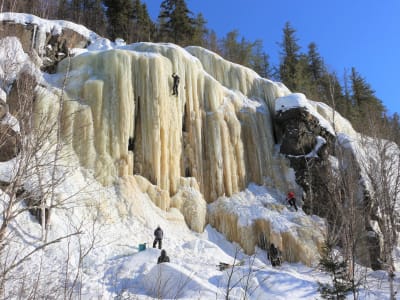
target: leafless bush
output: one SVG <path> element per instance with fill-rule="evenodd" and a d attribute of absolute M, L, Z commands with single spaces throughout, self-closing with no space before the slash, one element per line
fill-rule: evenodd
<path fill-rule="evenodd" d="M 1 205 L 0 210 L 0 295 L 4 298 L 18 297 L 23 298 L 47 298 L 49 294 L 55 297 L 72 298 L 80 293 L 81 268 L 84 260 L 93 248 L 97 236 L 89 233 L 95 231 L 95 227 L 84 232 L 84 226 L 70 224 L 70 232 L 58 237 L 47 238 L 50 229 L 52 210 L 57 209 L 66 209 L 70 206 L 79 205 L 76 201 L 78 195 L 74 194 L 67 198 L 59 198 L 57 189 L 69 175 L 73 168 L 68 165 L 69 152 L 63 149 L 64 145 L 68 145 L 71 137 L 62 136 L 64 111 L 64 89 L 53 100 L 57 103 L 55 111 L 44 113 L 37 109 L 38 98 L 42 97 L 33 73 L 28 68 L 20 71 L 12 86 L 9 100 L 10 110 L 18 120 L 19 129 L 18 133 L 21 143 L 18 155 L 8 163 L 14 165 L 9 173 L 9 178 L 1 184 L 2 190 L 0 194 Z M 54 282 L 49 282 L 49 278 L 60 278 L 61 274 L 49 274 L 49 269 L 43 266 L 46 249 L 57 243 L 73 240 L 75 246 L 67 251 L 66 267 L 70 262 L 71 251 L 79 250 L 77 254 L 78 260 L 77 265 L 72 269 L 64 268 L 65 283 L 63 289 Z M 35 212 L 41 225 L 42 231 L 40 238 L 31 235 L 29 243 L 23 241 L 27 233 L 19 221 L 19 217 L 29 212 Z M 13 78 L 7 75 L 7 91 Z M 12 286 L 13 290 L 7 290 L 8 283 Z M 11 65 L 8 70 L 18 70 Z M 90 241 L 81 242 L 89 237 Z M 5 138 L 1 133 L 0 140 Z M 65 80 L 69 77 L 67 72 Z"/>

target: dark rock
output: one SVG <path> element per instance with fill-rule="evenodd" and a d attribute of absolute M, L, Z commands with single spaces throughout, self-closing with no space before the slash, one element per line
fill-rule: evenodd
<path fill-rule="evenodd" d="M 87 39 L 79 33 L 65 27 L 60 34 L 56 34 L 46 33 L 45 45 L 36 45 L 35 34 L 38 29 L 36 24 L 23 24 L 15 23 L 12 21 L 0 21 L 0 39 L 9 36 L 15 36 L 20 40 L 24 52 L 29 53 L 33 50 L 39 51 L 39 47 L 45 50 L 44 56 L 42 58 L 43 63 L 42 70 L 50 73 L 54 73 L 57 65 L 60 61 L 69 55 L 69 49 L 76 48 L 85 48 L 90 43 Z"/>
<path fill-rule="evenodd" d="M 1 99 L 0 100 L 0 120 L 2 120 L 9 111 L 9 106 L 6 102 Z"/>
<path fill-rule="evenodd" d="M 15 117 L 21 122 L 31 117 L 30 112 L 33 110 L 32 105 L 35 99 L 35 89 L 37 85 L 37 82 L 35 77 L 27 72 L 22 72 L 19 76 L 13 83 L 7 98 L 7 103 L 9 106 L 9 110 L 11 114 Z M 24 113 L 30 115 L 24 115 L 23 111 Z"/>
<path fill-rule="evenodd" d="M 277 127 L 278 134 L 277 135 L 281 142 L 280 152 L 283 154 L 296 156 L 301 155 L 305 155 L 311 152 L 317 144 L 317 137 L 320 136 L 326 140 L 333 141 L 334 138 L 327 130 L 320 126 L 318 120 L 306 110 L 303 108 L 296 108 L 285 111 L 279 111 L 275 118 L 275 124 Z"/>
<path fill-rule="evenodd" d="M 30 195 L 24 198 L 25 202 L 28 207 L 30 214 L 35 217 L 37 221 L 38 221 L 40 225 L 42 221 L 42 212 L 41 203 L 40 199 L 37 198 L 32 196 L 33 195 Z M 43 210 L 45 210 L 45 225 L 47 225 L 49 216 L 49 210 L 47 207 Z"/>
<path fill-rule="evenodd" d="M 32 47 L 32 40 L 34 29 L 34 25 L 32 24 L 22 25 L 24 24 L 15 23 L 11 21 L 0 21 L 0 39 L 9 36 L 14 36 L 18 37 L 21 43 L 24 52 L 28 53 L 31 51 Z"/>
<path fill-rule="evenodd" d="M 335 206 L 329 204 L 335 201 L 334 197 L 339 193 L 333 193 L 332 189 L 341 189 L 341 187 L 332 185 L 331 180 L 334 176 L 331 164 L 329 160 L 330 155 L 335 156 L 335 148 L 336 138 L 320 125 L 317 119 L 306 110 L 302 108 L 296 108 L 278 112 L 275 118 L 275 124 L 276 134 L 278 141 L 281 145 L 280 152 L 286 155 L 290 162 L 290 166 L 294 169 L 297 183 L 302 187 L 304 191 L 303 203 L 302 209 L 309 214 L 315 214 L 325 218 L 329 221 L 337 222 L 340 217 L 331 210 Z M 380 247 L 380 234 L 374 231 L 371 225 L 373 220 L 378 220 L 379 218 L 376 214 L 377 210 L 371 207 L 368 193 L 364 186 L 364 201 L 360 201 L 360 209 L 367 212 L 365 219 L 360 221 L 357 234 L 361 237 L 359 241 L 360 246 L 356 249 L 358 258 L 361 263 L 374 269 L 382 269 L 381 258 L 382 250 Z M 318 136 L 324 138 L 326 142 L 318 151 L 316 156 L 305 156 L 315 148 Z M 354 165 L 353 175 L 356 182 L 361 177 L 360 166 Z M 354 158 L 350 157 L 349 159 L 356 162 Z M 352 156 L 352 153 L 346 154 Z"/>
<path fill-rule="evenodd" d="M 9 125 L 5 124 L 0 124 L 0 162 L 8 161 L 9 160 L 17 156 L 20 151 L 21 147 L 21 142 L 20 135 L 12 129 Z"/>

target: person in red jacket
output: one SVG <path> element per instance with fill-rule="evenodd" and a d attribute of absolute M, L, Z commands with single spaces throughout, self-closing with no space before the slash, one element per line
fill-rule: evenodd
<path fill-rule="evenodd" d="M 297 212 L 298 210 L 298 209 L 296 205 L 296 200 L 295 195 L 293 191 L 290 191 L 287 196 L 287 200 L 289 204 L 289 205 L 294 207 Z"/>

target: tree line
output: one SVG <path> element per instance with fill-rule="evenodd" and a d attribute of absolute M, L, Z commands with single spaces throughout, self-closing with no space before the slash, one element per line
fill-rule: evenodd
<path fill-rule="evenodd" d="M 385 107 L 365 78 L 353 67 L 344 71 L 342 75 L 338 75 L 335 71 L 328 68 L 319 52 L 315 41 L 309 44 L 306 52 L 302 52 L 296 36 L 296 31 L 289 22 L 284 25 L 282 39 L 279 44 L 280 52 L 279 66 L 272 66 L 269 61 L 269 56 L 263 49 L 263 40 L 250 41 L 240 35 L 239 30 L 232 30 L 222 37 L 218 37 L 215 31 L 206 26 L 207 22 L 201 12 L 195 15 L 189 9 L 185 0 L 162 0 L 157 20 L 153 21 L 148 12 L 147 5 L 140 0 L 38 0 L 33 3 L 29 0 L 0 0 L 0 10 L 5 11 L 23 12 L 34 14 L 44 18 L 69 20 L 84 25 L 95 32 L 112 40 L 122 37 L 127 43 L 140 42 L 171 42 L 182 46 L 193 45 L 201 46 L 219 54 L 228 60 L 251 68 L 263 77 L 281 81 L 293 92 L 302 92 L 310 99 L 327 103 L 352 123 L 356 130 L 362 133 L 366 133 L 365 120 L 373 120 L 381 122 L 394 129 L 397 133 L 394 137 L 397 144 L 400 144 L 400 117 L 397 112 L 390 115 Z"/>

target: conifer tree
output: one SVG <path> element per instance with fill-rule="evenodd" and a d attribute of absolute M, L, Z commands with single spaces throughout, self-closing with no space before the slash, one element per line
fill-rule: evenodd
<path fill-rule="evenodd" d="M 155 26 L 150 17 L 147 8 L 146 4 L 142 4 L 140 0 L 134 0 L 133 4 L 133 8 L 131 17 L 132 19 L 130 31 L 130 41 L 134 42 L 145 41 L 151 41 L 155 30 Z"/>
<path fill-rule="evenodd" d="M 159 35 L 161 41 L 170 42 L 181 45 L 187 45 L 190 41 L 193 35 L 194 29 L 193 27 L 194 21 L 190 16 L 192 13 L 187 7 L 185 0 L 165 0 L 160 4 L 159 25 Z"/>
<path fill-rule="evenodd" d="M 355 110 L 353 122 L 357 130 L 361 132 L 365 129 L 363 122 L 367 119 L 373 117 L 379 119 L 383 118 L 383 113 L 386 111 L 380 100 L 375 96 L 375 92 L 362 76 L 358 73 L 354 67 L 353 67 L 351 71 L 350 79 L 351 83 L 352 93 L 352 99 Z"/>
<path fill-rule="evenodd" d="M 247 41 L 243 36 L 240 41 L 238 41 L 239 33 L 236 29 L 232 31 L 227 33 L 226 37 L 222 39 L 220 43 L 221 45 L 221 51 L 224 58 L 230 61 L 249 67 L 253 67 L 254 55 L 254 50 L 257 44 L 261 42 L 260 40 L 253 42 Z"/>
<path fill-rule="evenodd" d="M 206 34 L 207 36 L 208 31 L 205 25 L 207 23 L 204 17 L 200 12 L 195 19 L 194 22 L 193 35 L 191 40 L 191 44 L 194 45 L 200 46 L 204 46 L 205 42 Z"/>
<path fill-rule="evenodd" d="M 261 40 L 256 40 L 253 45 L 252 55 L 250 63 L 250 67 L 260 75 L 261 77 L 266 78 L 270 78 L 271 76 L 270 71 L 269 56 L 263 50 L 263 44 Z"/>
<path fill-rule="evenodd" d="M 85 0 L 83 4 L 82 19 L 84 25 L 95 32 L 100 35 L 106 35 L 106 18 L 102 2 L 102 0 Z"/>
<path fill-rule="evenodd" d="M 322 58 L 317 49 L 317 45 L 313 42 L 311 42 L 308 46 L 308 53 L 307 55 L 308 59 L 309 71 L 312 75 L 312 79 L 317 82 L 319 80 L 320 80 L 325 70 L 325 66 Z"/>
<path fill-rule="evenodd" d="M 301 92 L 307 95 L 308 98 L 313 99 L 317 99 L 319 98 L 316 92 L 317 88 L 316 89 L 317 84 L 312 78 L 311 74 L 309 70 L 308 58 L 306 54 L 299 54 L 296 64 L 293 66 L 295 67 L 294 72 L 292 76 L 293 82 L 293 87 L 294 85 L 293 91 Z"/>
<path fill-rule="evenodd" d="M 58 10 L 57 17 L 58 19 L 71 20 L 69 12 L 69 5 L 67 0 L 60 0 L 58 6 Z"/>
<path fill-rule="evenodd" d="M 295 91 L 297 90 L 296 81 L 296 77 L 297 65 L 299 58 L 299 53 L 300 47 L 297 43 L 297 39 L 295 35 L 296 31 L 287 21 L 283 30 L 283 40 L 280 45 L 282 49 L 280 54 L 281 56 L 279 70 L 280 79 L 290 90 Z"/>
<path fill-rule="evenodd" d="M 208 31 L 205 37 L 204 46 L 205 47 L 210 50 L 216 53 L 221 54 L 221 50 L 219 44 L 218 38 L 214 30 L 209 30 L 211 31 Z"/>
<path fill-rule="evenodd" d="M 321 270 L 326 272 L 330 275 L 332 280 L 332 284 L 327 284 L 319 282 L 319 291 L 323 299 L 345 299 L 347 294 L 351 291 L 351 283 L 348 279 L 347 274 L 347 264 L 334 249 L 332 244 L 326 242 L 320 262 L 320 266 Z"/>
<path fill-rule="evenodd" d="M 133 9 L 131 0 L 104 0 L 104 4 L 107 8 L 106 13 L 108 20 L 109 26 L 108 30 L 111 38 L 113 39 L 118 38 L 122 38 L 127 41 L 129 37 L 129 32 L 131 17 Z"/>

